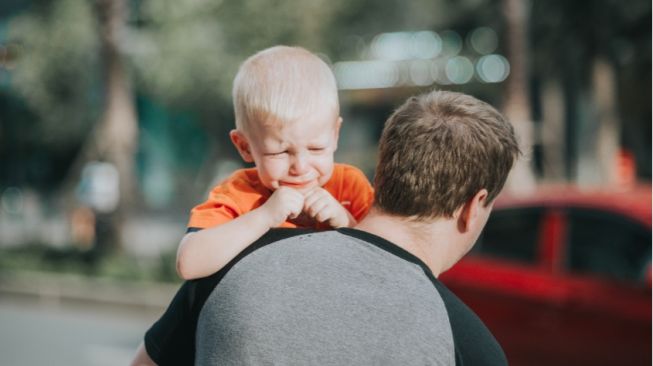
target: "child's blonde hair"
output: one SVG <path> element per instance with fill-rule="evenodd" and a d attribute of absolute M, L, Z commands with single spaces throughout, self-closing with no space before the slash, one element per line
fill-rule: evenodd
<path fill-rule="evenodd" d="M 237 130 L 245 132 L 255 123 L 263 124 L 295 121 L 309 114 L 331 109 L 338 117 L 339 107 L 335 77 L 327 64 L 316 55 L 300 47 L 276 46 L 258 52 L 243 62 L 234 80 L 232 92 Z"/>

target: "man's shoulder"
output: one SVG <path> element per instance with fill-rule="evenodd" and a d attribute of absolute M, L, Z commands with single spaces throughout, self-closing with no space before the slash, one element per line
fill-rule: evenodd
<path fill-rule="evenodd" d="M 452 364 L 454 346 L 444 305 L 437 291 L 416 263 L 390 252 L 375 238 L 362 235 L 354 236 L 349 231 L 333 230 L 315 232 L 292 229 L 285 231 L 274 230 L 265 235 L 252 247 L 252 251 L 233 266 L 210 297 L 200 316 L 197 335 L 199 359 L 231 356 L 231 350 L 246 347 L 264 349 L 261 359 L 274 360 L 279 364 L 310 364 L 319 359 L 328 364 L 369 364 L 374 363 L 397 364 Z M 227 336 L 237 331 L 247 342 L 242 344 Z M 285 351 L 289 345 L 302 345 L 291 353 Z M 396 342 L 395 334 L 402 334 L 402 342 Z"/>
<path fill-rule="evenodd" d="M 384 239 L 365 232 L 352 229 L 327 230 L 321 231 L 298 229 L 272 229 L 244 251 L 225 271 L 235 271 L 241 279 L 249 276 L 258 277 L 257 273 L 266 273 L 266 279 L 257 278 L 247 282 L 250 286 L 253 281 L 271 281 L 265 287 L 280 283 L 292 278 L 292 286 L 301 286 L 310 287 L 314 280 L 320 282 L 319 286 L 341 289 L 357 282 L 372 293 L 389 283 L 402 285 L 397 287 L 403 290 L 382 291 L 382 297 L 390 296 L 395 291 L 398 298 L 403 298 L 409 294 L 413 298 L 425 297 L 430 299 L 440 296 L 433 283 L 425 264 L 411 254 Z"/>
<path fill-rule="evenodd" d="M 316 233 L 317 231 L 313 229 L 309 228 L 272 228 L 261 237 L 252 244 L 249 249 L 256 249 L 267 245 L 276 242 L 294 237 L 310 234 Z"/>
<path fill-rule="evenodd" d="M 363 231 L 346 228 L 334 230 L 323 230 L 288 228 L 275 228 L 270 230 L 249 246 L 220 272 L 226 273 L 231 270 L 234 266 L 242 268 L 254 268 L 271 271 L 268 267 L 276 265 L 279 261 L 284 262 L 290 261 L 294 264 L 282 270 L 286 273 L 293 272 L 300 278 L 305 276 L 302 269 L 311 272 L 322 266 L 330 267 L 332 263 L 338 265 L 341 271 L 369 271 L 382 273 L 382 276 L 397 278 L 404 276 L 415 278 L 415 269 L 425 269 L 425 264 L 408 252 L 384 239 Z M 420 282 L 431 282 L 430 278 L 421 271 L 417 271 Z"/>

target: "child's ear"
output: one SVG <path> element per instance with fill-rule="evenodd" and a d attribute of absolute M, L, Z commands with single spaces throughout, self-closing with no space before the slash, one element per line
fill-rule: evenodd
<path fill-rule="evenodd" d="M 235 129 L 230 131 L 229 135 L 232 142 L 235 147 L 238 151 L 244 161 L 248 163 L 252 163 L 253 159 L 250 148 L 249 143 L 246 136 L 241 132 Z"/>
<path fill-rule="evenodd" d="M 337 148 L 339 136 L 340 127 L 341 127 L 343 121 L 342 117 L 338 117 L 338 118 L 335 125 L 334 132 L 335 136 L 334 137 L 334 152 Z"/>

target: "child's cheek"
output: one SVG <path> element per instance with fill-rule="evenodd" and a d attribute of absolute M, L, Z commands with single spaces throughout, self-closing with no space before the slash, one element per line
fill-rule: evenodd
<path fill-rule="evenodd" d="M 288 169 L 287 168 L 287 164 L 285 164 L 279 161 L 274 161 L 269 164 L 269 168 L 268 170 L 270 175 L 272 179 L 278 180 L 284 178 Z"/>
<path fill-rule="evenodd" d="M 322 158 L 318 170 L 320 174 L 319 184 L 322 186 L 327 183 L 331 177 L 334 168 L 333 155 L 329 155 Z"/>
<path fill-rule="evenodd" d="M 268 159 L 263 163 L 263 167 L 264 173 L 266 180 L 270 180 L 272 184 L 276 184 L 278 180 L 282 179 L 285 175 L 284 166 L 283 162 L 280 162 L 279 159 Z"/>

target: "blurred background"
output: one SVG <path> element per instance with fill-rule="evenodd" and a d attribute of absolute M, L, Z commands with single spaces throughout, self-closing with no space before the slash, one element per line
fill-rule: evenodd
<path fill-rule="evenodd" d="M 552 220 L 532 223 L 525 230 L 542 235 L 524 240 L 535 244 L 555 231 L 566 244 L 574 236 L 561 229 L 581 224 L 554 225 L 571 216 L 561 210 L 575 202 L 586 208 L 598 203 L 625 202 L 637 206 L 596 208 L 638 227 L 624 269 L 633 276 L 614 275 L 613 269 L 599 273 L 595 287 L 608 280 L 610 294 L 633 287 L 633 303 L 612 306 L 609 311 L 641 314 L 614 322 L 627 333 L 636 328 L 644 342 L 632 364 L 650 364 L 651 232 L 651 2 L 642 0 L 411 0 L 311 0 L 307 1 L 215 0 L 5 0 L 0 3 L 0 325 L 0 364 L 110 365 L 127 363 L 145 331 L 167 305 L 179 282 L 174 267 L 175 248 L 183 235 L 190 208 L 203 201 L 212 185 L 243 165 L 227 136 L 234 121 L 230 90 L 239 63 L 258 50 L 278 44 L 299 45 L 316 53 L 331 65 L 339 84 L 343 124 L 336 160 L 358 166 L 372 179 L 374 172 L 377 142 L 386 117 L 409 96 L 433 89 L 461 91 L 485 100 L 500 109 L 517 128 L 525 155 L 509 179 L 504 196 L 522 199 L 549 194 L 531 205 L 539 207 L 557 197 L 571 197 L 554 204 Z M 589 272 L 573 268 L 573 255 L 563 251 L 559 263 L 549 255 L 528 263 L 552 276 L 575 273 L 586 280 Z M 535 364 L 526 357 L 538 354 L 493 328 L 513 364 Z M 495 274 L 510 266 L 524 245 L 507 246 L 507 261 L 490 271 Z M 604 258 L 614 257 L 625 239 L 618 237 L 603 246 L 614 251 Z M 574 350 L 559 351 L 571 365 L 590 361 L 575 357 Z M 512 219 L 502 226 L 509 237 L 520 230 Z M 543 287 L 534 276 L 522 286 Z M 482 317 L 488 317 L 482 303 L 473 306 Z M 591 229 L 609 224 L 588 222 L 582 222 Z M 590 344 L 575 349 L 592 353 Z M 506 206 L 525 203 L 507 200 Z M 569 192 L 586 197 L 572 199 Z"/>

